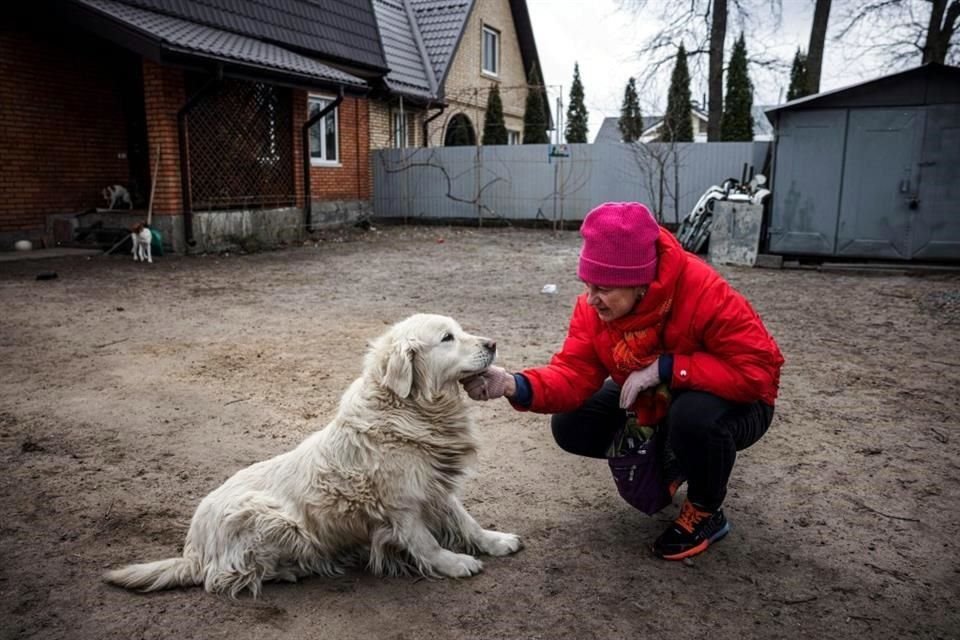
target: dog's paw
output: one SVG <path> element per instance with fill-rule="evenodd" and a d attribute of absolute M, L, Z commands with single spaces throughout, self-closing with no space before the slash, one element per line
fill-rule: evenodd
<path fill-rule="evenodd" d="M 492 556 L 505 556 L 519 551 L 523 546 L 522 541 L 517 535 L 488 530 L 484 530 L 483 537 L 479 542 L 481 547 L 484 552 Z"/>
<path fill-rule="evenodd" d="M 470 577 L 479 573 L 482 571 L 483 565 L 481 561 L 471 555 L 448 552 L 437 559 L 434 566 L 435 570 L 440 574 L 447 577 L 460 578 Z"/>

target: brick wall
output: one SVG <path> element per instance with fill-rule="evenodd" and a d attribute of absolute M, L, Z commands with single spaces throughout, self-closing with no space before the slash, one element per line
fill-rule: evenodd
<path fill-rule="evenodd" d="M 153 210 L 155 216 L 178 216 L 183 213 L 176 114 L 188 98 L 184 71 L 159 65 L 95 37 L 33 25 L 28 18 L 18 18 L 0 26 L 0 172 L 0 235 L 43 236 L 48 214 L 73 213 L 107 205 L 99 193 L 107 184 L 130 184 L 125 98 L 129 107 L 131 78 L 136 79 L 136 95 L 145 116 L 149 167 L 146 174 L 152 177 L 157 150 L 162 150 Z M 346 97 L 339 110 L 339 164 L 334 167 L 311 167 L 311 184 L 314 200 L 369 201 L 373 190 L 370 166 L 370 117 L 368 100 Z M 307 91 L 294 90 L 294 172 L 298 206 L 303 204 L 301 126 L 307 115 Z M 142 194 L 144 209 L 149 195 L 149 178 Z"/>
<path fill-rule="evenodd" d="M 114 60 L 126 53 L 96 39 L 65 33 L 51 33 L 14 20 L 0 30 L 0 94 L 3 98 L 0 120 L 0 232 L 43 231 L 47 214 L 74 212 L 106 204 L 99 192 L 108 184 L 128 182 L 127 141 L 117 75 L 110 72 Z"/>
<path fill-rule="evenodd" d="M 393 123 L 394 116 L 399 110 L 399 101 L 395 98 L 389 101 L 380 100 L 370 101 L 370 143 L 371 149 L 394 148 Z M 422 124 L 424 120 L 424 114 L 422 110 L 405 103 L 404 108 L 408 128 L 407 135 L 407 147 L 417 147 L 422 145 Z"/>
<path fill-rule="evenodd" d="M 160 163 L 154 197 L 153 214 L 158 215 L 182 214 L 183 209 L 181 189 L 179 147 L 177 121 L 177 113 L 186 101 L 185 79 L 183 71 L 161 65 L 143 58 L 144 103 L 150 153 L 149 171 L 152 180 L 158 148 L 160 152 Z"/>
<path fill-rule="evenodd" d="M 499 83 L 504 110 L 504 119 L 508 129 L 522 133 L 526 93 L 526 73 L 524 69 L 515 27 L 510 9 L 509 0 L 477 0 L 470 15 L 461 40 L 448 72 L 443 94 L 450 104 L 443 115 L 430 124 L 429 137 L 431 146 L 442 145 L 447 124 L 452 117 L 459 113 L 465 114 L 472 122 L 478 141 L 482 138 L 483 123 L 489 87 Z M 484 24 L 500 32 L 500 73 L 495 77 L 482 73 L 482 32 Z"/>
<path fill-rule="evenodd" d="M 370 154 L 370 117 L 368 100 L 347 96 L 338 108 L 339 138 L 339 160 L 336 166 L 311 166 L 311 188 L 313 200 L 370 200 L 372 192 L 372 179 L 369 162 Z M 307 120 L 308 92 L 297 89 L 294 93 L 294 119 L 298 148 L 301 140 L 300 127 Z M 299 148 L 295 154 L 299 163 L 301 158 Z M 302 174 L 302 164 L 298 164 L 297 172 Z M 298 192 L 302 181 L 298 175 Z"/>
<path fill-rule="evenodd" d="M 378 101 L 371 101 L 369 109 L 370 119 L 370 143 L 371 149 L 382 149 L 392 147 L 391 132 L 390 109 L 388 103 L 385 101 L 376 100 Z"/>

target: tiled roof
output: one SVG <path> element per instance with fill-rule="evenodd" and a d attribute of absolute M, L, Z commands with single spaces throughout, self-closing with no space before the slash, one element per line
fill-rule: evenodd
<path fill-rule="evenodd" d="M 374 0 L 373 4 L 387 62 L 390 70 L 385 79 L 388 87 L 395 92 L 421 98 L 435 98 L 436 90 L 432 69 L 418 45 L 419 35 L 415 21 L 410 19 L 412 14 L 408 10 L 405 0 Z"/>
<path fill-rule="evenodd" d="M 610 142 L 614 142 L 618 143 L 622 141 L 622 134 L 619 129 L 619 117 L 606 117 L 603 120 L 595 138 L 593 143 Z M 645 131 L 657 124 L 662 120 L 663 116 L 659 115 L 655 116 L 641 116 L 642 124 L 642 130 Z"/>
<path fill-rule="evenodd" d="M 308 57 L 263 41 L 146 10 L 113 0 L 74 0 L 79 4 L 89 7 L 129 27 L 158 39 L 167 46 L 198 56 L 234 62 L 239 64 L 279 70 L 306 77 L 359 86 L 366 84 L 363 80 Z"/>
<path fill-rule="evenodd" d="M 424 45 L 432 64 L 435 77 L 441 82 L 451 61 L 474 0 L 408 0 L 415 14 Z"/>
<path fill-rule="evenodd" d="M 370 1 L 362 0 L 124 0 L 125 3 L 155 12 L 237 34 L 245 35 L 311 54 L 332 57 L 340 61 L 385 70 L 386 66 Z"/>
<path fill-rule="evenodd" d="M 421 98 L 444 100 L 443 86 L 476 0 L 373 0 L 376 17 L 390 71 L 385 79 L 388 88 L 393 92 Z M 525 0 L 508 0 L 520 48 L 524 75 L 534 66 L 540 68 L 538 55 Z M 552 116 L 548 105 L 547 110 L 552 128 Z"/>

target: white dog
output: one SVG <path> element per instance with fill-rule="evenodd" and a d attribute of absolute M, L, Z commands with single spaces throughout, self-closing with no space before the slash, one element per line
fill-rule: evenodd
<path fill-rule="evenodd" d="M 412 570 L 428 576 L 467 577 L 482 571 L 482 562 L 470 554 L 508 555 L 522 548 L 517 535 L 481 529 L 454 494 L 477 448 L 458 381 L 487 368 L 495 358 L 495 342 L 465 333 L 455 321 L 444 316 L 418 314 L 398 323 L 373 342 L 364 362 L 363 374 L 344 392 L 336 418 L 293 450 L 240 471 L 204 499 L 193 516 L 181 557 L 128 566 L 105 574 L 106 581 L 125 587 L 147 591 L 202 583 L 207 590 L 235 597 L 246 588 L 257 598 L 264 580 L 294 581 L 310 574 L 334 575 L 359 558 L 377 575 L 397 575 Z"/>
<path fill-rule="evenodd" d="M 151 246 L 152 240 L 152 235 L 150 229 L 143 222 L 134 226 L 131 232 L 131 239 L 133 258 L 136 261 L 146 261 L 152 264 L 152 250 Z"/>
<path fill-rule="evenodd" d="M 107 201 L 109 209 L 113 209 L 118 208 L 118 205 L 125 204 L 127 209 L 132 209 L 132 202 L 129 191 L 123 185 L 115 184 L 104 188 L 101 193 L 102 197 Z"/>

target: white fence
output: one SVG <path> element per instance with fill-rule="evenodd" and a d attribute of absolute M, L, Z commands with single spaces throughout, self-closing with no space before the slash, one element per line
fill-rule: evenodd
<path fill-rule="evenodd" d="M 581 219 L 591 208 L 606 201 L 640 201 L 658 211 L 663 222 L 676 223 L 684 218 L 707 188 L 728 178 L 740 179 L 745 165 L 761 173 L 771 143 L 764 142 L 696 143 L 634 145 L 622 144 L 568 144 L 569 157 L 549 157 L 550 145 L 528 145 L 394 149 L 377 151 L 373 153 L 374 211 L 378 217 L 415 219 L 504 219 L 514 221 L 541 221 L 552 224 Z"/>

